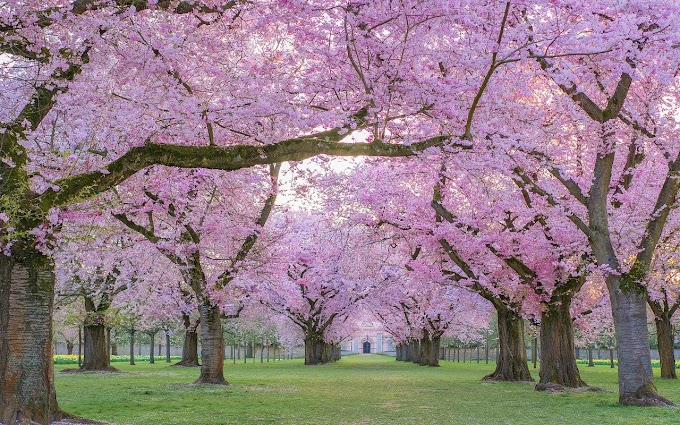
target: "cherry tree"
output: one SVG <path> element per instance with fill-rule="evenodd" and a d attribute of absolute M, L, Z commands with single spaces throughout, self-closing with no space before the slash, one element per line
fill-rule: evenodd
<path fill-rule="evenodd" d="M 647 297 L 647 303 L 654 317 L 660 362 L 661 362 L 661 378 L 677 379 L 674 349 L 673 319 L 680 305 L 680 286 L 678 282 L 677 255 L 678 247 L 676 222 L 672 222 L 670 228 L 661 239 L 652 261 L 649 276 L 646 281 Z"/>
<path fill-rule="evenodd" d="M 347 335 L 337 329 L 351 315 L 356 313 L 357 301 L 367 297 L 378 282 L 371 272 L 376 270 L 371 261 L 376 257 L 360 258 L 370 253 L 361 244 L 361 235 L 351 228 L 332 223 L 332 218 L 325 218 L 299 213 L 294 221 L 281 223 L 286 226 L 285 239 L 279 240 L 278 247 L 281 251 L 276 260 L 268 265 L 266 277 L 260 272 L 250 278 L 261 303 L 276 312 L 285 316 L 301 329 L 304 334 L 305 350 L 305 364 L 311 365 L 325 363 L 339 359 L 339 343 Z"/>
<path fill-rule="evenodd" d="M 151 176 L 151 169 L 140 183 L 131 178 L 125 185 L 142 184 L 141 190 L 129 191 L 130 197 L 118 190 L 117 194 L 123 204 L 113 214 L 120 222 L 143 237 L 178 268 L 184 282 L 196 299 L 200 315 L 201 333 L 201 375 L 196 383 L 226 383 L 223 374 L 223 338 L 221 318 L 235 312 L 224 312 L 223 307 L 231 301 L 225 298 L 225 291 L 253 250 L 274 206 L 277 194 L 277 184 L 280 165 L 271 165 L 269 172 L 269 184 L 259 183 L 257 172 L 224 174 L 193 171 L 186 172 L 186 179 L 169 186 L 162 179 L 162 174 Z M 252 195 L 258 191 L 262 193 L 260 202 L 254 201 Z M 254 204 L 260 204 L 259 211 L 247 211 Z M 252 192 L 243 190 L 250 183 Z M 139 192 L 144 194 L 140 197 L 134 195 Z"/>
<path fill-rule="evenodd" d="M 15 332 L 0 333 L 1 347 L 13 347 L 12 351 L 0 350 L 0 357 L 17 359 L 1 363 L 17 369 L 1 369 L 3 421 L 14 421 L 17 415 L 46 423 L 60 416 L 51 376 L 52 259 L 41 249 L 59 217 L 55 209 L 100 194 L 154 163 L 187 168 L 238 169 L 290 160 L 300 160 L 320 154 L 410 156 L 429 147 L 446 143 L 449 138 L 409 135 L 409 143 L 420 137 L 427 140 L 406 145 L 376 139 L 373 143 L 337 143 L 353 130 L 372 125 L 367 118 L 366 90 L 357 98 L 354 83 L 363 75 L 363 83 L 370 82 L 366 72 L 358 73 L 352 63 L 367 57 L 361 48 L 347 56 L 347 37 L 337 38 L 334 60 L 343 51 L 342 66 L 335 62 L 333 68 L 346 70 L 331 88 L 311 81 L 328 81 L 327 67 L 300 68 L 299 53 L 291 43 L 279 43 L 276 34 L 297 34 L 302 39 L 327 39 L 328 31 L 346 33 L 343 16 L 356 15 L 353 8 L 310 9 L 303 4 L 273 1 L 256 6 L 241 2 L 91 1 L 75 2 L 11 1 L 3 8 L 0 45 L 3 55 L 3 92 L 17 95 L 3 97 L 1 188 L 3 253 L 1 260 L 3 295 L 0 301 L 0 329 L 9 329 L 30 316 L 43 318 L 34 335 L 22 335 L 23 341 L 6 339 Z M 36 368 L 23 347 L 41 352 L 41 367 Z M 21 390 L 10 383 L 19 375 L 27 376 Z M 390 115 L 376 107 L 370 117 Z M 276 120 L 296 123 L 276 129 Z M 319 93 L 301 93 L 300 88 L 314 87 Z M 383 78 L 380 91 L 391 80 Z M 314 29 L 295 33 L 294 28 Z M 423 108 L 419 105 L 408 109 L 413 112 Z M 225 64 L 225 68 L 214 68 L 215 63 Z M 289 61 L 283 66 L 284 50 Z M 24 276 L 40 278 L 30 282 Z"/>
<path fill-rule="evenodd" d="M 628 8 L 612 4 L 605 7 L 583 4 L 577 19 L 567 7 L 554 9 L 554 19 L 566 18 L 572 31 L 559 30 L 537 9 L 528 8 L 522 11 L 529 59 L 534 59 L 534 74 L 520 84 L 539 84 L 543 89 L 532 91 L 523 107 L 523 120 L 514 121 L 506 128 L 499 126 L 493 145 L 510 158 L 509 167 L 537 202 L 545 202 L 554 207 L 555 214 L 565 216 L 587 237 L 596 265 L 608 273 L 606 279 L 616 331 L 620 403 L 631 405 L 668 405 L 673 404 L 657 394 L 653 381 L 647 334 L 645 282 L 658 243 L 677 195 L 677 171 L 676 120 L 667 106 L 675 104 L 677 49 L 667 49 L 678 42 L 674 16 L 679 12 L 674 5 L 657 3 Z M 593 29 L 583 38 L 576 29 L 585 26 Z M 506 101 L 501 94 L 493 102 Z"/>

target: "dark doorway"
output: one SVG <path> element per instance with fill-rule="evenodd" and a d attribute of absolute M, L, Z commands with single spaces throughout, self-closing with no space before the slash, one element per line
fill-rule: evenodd
<path fill-rule="evenodd" d="M 367 341 L 363 343 L 363 353 L 370 353 L 371 351 L 371 345 L 369 341 Z"/>

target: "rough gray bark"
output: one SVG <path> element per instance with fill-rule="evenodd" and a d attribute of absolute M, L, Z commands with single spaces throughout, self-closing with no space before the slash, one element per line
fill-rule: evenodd
<path fill-rule="evenodd" d="M 80 369 L 82 371 L 110 371 L 116 369 L 110 367 L 109 358 L 107 354 L 106 343 L 106 330 L 103 324 L 93 324 L 86 319 L 86 323 L 84 327 L 84 336 L 83 340 L 84 356 L 83 364 Z"/>
<path fill-rule="evenodd" d="M 102 371 L 117 372 L 118 370 L 110 365 L 110 360 L 107 341 L 110 341 L 110 332 L 107 337 L 107 329 L 104 323 L 104 315 L 110 304 L 108 302 L 102 301 L 99 306 L 96 306 L 94 300 L 88 296 L 84 296 L 86 316 L 83 331 L 84 329 L 83 337 L 84 359 L 79 371 Z"/>
<path fill-rule="evenodd" d="M 154 353 L 155 343 L 155 334 L 157 333 L 153 332 L 155 333 L 150 333 L 146 334 L 149 335 L 150 339 L 150 356 L 149 363 L 151 364 L 155 364 L 155 357 Z"/>
<path fill-rule="evenodd" d="M 656 316 L 655 320 L 657 335 L 658 348 L 661 366 L 661 378 L 668 379 L 677 379 L 676 370 L 674 351 L 674 345 L 671 319 L 666 316 Z"/>
<path fill-rule="evenodd" d="M 196 331 L 196 326 L 192 326 L 190 315 L 183 315 L 183 319 L 185 330 L 182 357 L 181 361 L 175 364 L 174 366 L 192 367 L 196 367 L 200 366 L 198 358 L 198 335 Z"/>
<path fill-rule="evenodd" d="M 670 401 L 659 395 L 653 381 L 648 335 L 646 305 L 646 296 L 626 284 L 626 289 L 622 290 L 622 281 L 626 282 L 629 276 L 609 275 L 607 280 L 615 327 L 615 333 L 618 364 L 619 388 L 619 402 L 624 405 L 655 406 L 665 406 L 674 405 Z"/>
<path fill-rule="evenodd" d="M 200 377 L 194 382 L 197 384 L 215 384 L 226 385 L 228 384 L 224 377 L 223 372 L 224 361 L 223 352 L 223 336 L 220 309 L 219 306 L 212 305 L 209 301 L 204 301 L 199 306 L 201 325 L 201 355 L 202 361 Z"/>
<path fill-rule="evenodd" d="M 136 331 L 132 328 L 130 331 L 130 355 L 129 353 L 130 361 L 130 365 L 135 365 L 134 358 L 134 344 L 135 340 L 134 336 Z"/>
<path fill-rule="evenodd" d="M 508 308 L 501 302 L 495 302 L 494 306 L 497 312 L 497 317 L 499 337 L 499 353 L 496 368 L 494 372 L 484 377 L 485 380 L 504 381 L 533 381 L 528 367 L 528 363 L 526 355 L 524 335 L 524 320 L 513 311 Z"/>
<path fill-rule="evenodd" d="M 35 251 L 15 252 L 10 257 L 0 254 L 0 422 L 9 425 L 25 422 L 40 424 L 47 424 L 60 419 L 64 416 L 58 407 L 53 379 L 52 342 L 52 323 L 54 288 L 53 264 L 50 259 Z"/>
<path fill-rule="evenodd" d="M 587 385 L 580 377 L 575 357 L 573 321 L 569 311 L 571 304 L 571 297 L 569 296 L 557 302 L 546 304 L 547 309 L 542 312 L 541 317 L 540 347 L 541 357 L 539 376 L 539 384 L 555 384 L 575 388 Z"/>
<path fill-rule="evenodd" d="M 304 340 L 305 346 L 305 365 L 315 365 L 324 364 L 336 361 L 340 359 L 340 349 L 338 345 L 324 341 L 323 337 L 313 332 L 306 335 Z"/>

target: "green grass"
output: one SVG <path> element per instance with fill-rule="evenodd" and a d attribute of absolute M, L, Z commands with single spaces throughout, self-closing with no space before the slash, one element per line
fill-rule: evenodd
<path fill-rule="evenodd" d="M 189 424 L 194 425 L 241 424 L 542 424 L 680 424 L 680 411 L 666 408 L 638 408 L 617 406 L 616 370 L 605 366 L 589 367 L 581 366 L 582 376 L 588 383 L 606 389 L 608 393 L 573 393 L 553 395 L 534 391 L 531 384 L 482 382 L 479 378 L 493 370 L 493 364 L 443 362 L 441 368 L 429 368 L 396 361 L 391 357 L 370 355 L 366 356 L 349 356 L 334 364 L 311 367 L 303 366 L 301 359 L 277 362 L 225 364 L 225 375 L 231 386 L 192 386 L 199 370 L 171 367 L 166 363 L 129 365 L 117 364 L 124 374 L 59 374 L 66 366 L 56 365 L 56 383 L 60 407 L 68 412 L 84 417 L 120 424 L 153 425 Z M 657 381 L 660 393 L 680 403 L 680 382 Z"/>
<path fill-rule="evenodd" d="M 54 355 L 53 360 L 55 365 L 62 364 L 78 364 L 78 355 L 61 355 Z M 110 363 L 121 362 L 129 362 L 131 356 L 127 355 L 114 355 L 110 356 Z M 141 355 L 139 356 L 135 356 L 135 362 L 148 362 L 151 356 L 145 355 Z M 159 355 L 155 357 L 155 362 L 164 362 L 167 357 Z M 171 356 L 171 361 L 177 361 L 181 360 L 182 356 Z"/>

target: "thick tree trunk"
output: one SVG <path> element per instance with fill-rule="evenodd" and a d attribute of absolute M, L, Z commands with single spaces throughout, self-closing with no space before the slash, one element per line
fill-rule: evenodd
<path fill-rule="evenodd" d="M 195 328 L 191 323 L 191 318 L 187 315 L 183 315 L 185 331 L 182 355 L 182 360 L 173 366 L 196 367 L 200 366 L 198 358 L 198 335 Z"/>
<path fill-rule="evenodd" d="M 526 353 L 524 335 L 524 320 L 514 312 L 501 303 L 494 303 L 497 313 L 497 317 L 499 337 L 499 351 L 496 369 L 493 373 L 484 377 L 485 380 L 508 381 L 533 381 L 529 371 Z"/>
<path fill-rule="evenodd" d="M 195 384 L 217 384 L 226 385 L 228 384 L 223 375 L 224 360 L 223 353 L 223 335 L 220 311 L 219 307 L 205 301 L 199 307 L 201 326 L 201 353 L 202 363 L 200 376 Z"/>
<path fill-rule="evenodd" d="M 116 369 L 111 367 L 107 353 L 106 344 L 106 329 L 104 325 L 100 323 L 93 323 L 86 320 L 84 328 L 84 359 L 83 364 L 80 369 L 82 371 L 115 371 Z"/>
<path fill-rule="evenodd" d="M 625 275 L 608 275 L 607 282 L 615 327 L 615 336 L 617 343 L 618 373 L 619 383 L 619 402 L 625 405 L 654 406 L 665 406 L 674 405 L 670 401 L 659 395 L 653 381 L 648 335 L 646 307 L 646 296 L 636 291 L 633 285 L 625 285 L 627 288 L 621 288 L 622 278 L 633 281 L 632 277 Z"/>
<path fill-rule="evenodd" d="M 175 366 L 194 367 L 200 366 L 198 358 L 198 333 L 194 330 L 186 330 L 185 332 L 183 348 L 181 361 L 175 364 Z"/>
<path fill-rule="evenodd" d="M 422 338 L 420 339 L 419 346 L 418 364 L 426 366 L 429 365 L 430 360 L 432 355 L 432 346 L 430 336 L 427 330 L 424 330 Z"/>
<path fill-rule="evenodd" d="M 439 367 L 439 361 L 440 357 L 439 355 L 441 348 L 441 336 L 432 335 L 431 340 L 431 349 L 430 358 L 427 366 L 435 367 Z"/>
<path fill-rule="evenodd" d="M 67 355 L 73 355 L 74 345 L 72 342 L 68 341 L 67 341 L 66 345 L 67 349 Z"/>
<path fill-rule="evenodd" d="M 305 348 L 305 365 L 316 365 L 325 363 L 323 353 L 325 344 L 322 338 L 314 335 L 307 335 L 304 340 Z"/>
<path fill-rule="evenodd" d="M 414 363 L 420 363 L 420 361 L 422 354 L 422 350 L 420 342 L 420 340 L 414 339 L 413 339 L 410 344 L 411 348 L 410 353 L 410 361 Z"/>
<path fill-rule="evenodd" d="M 565 298 L 549 304 L 541 316 L 540 348 L 541 354 L 540 373 L 539 371 L 540 380 L 537 389 L 542 389 L 541 384 L 555 384 L 575 388 L 587 385 L 581 380 L 575 357 L 573 321 L 569 311 L 572 300 Z"/>
<path fill-rule="evenodd" d="M 114 341 L 116 340 L 112 340 L 111 345 L 111 355 L 114 356 L 118 356 L 118 347 L 116 342 Z"/>
<path fill-rule="evenodd" d="M 668 379 L 677 379 L 675 364 L 674 347 L 674 343 L 672 329 L 672 324 L 670 318 L 665 315 L 655 317 L 655 321 L 657 333 L 657 338 L 659 355 L 661 366 L 661 378 Z"/>
<path fill-rule="evenodd" d="M 419 343 L 420 351 L 418 358 L 418 362 L 420 365 L 434 367 L 439 367 L 440 349 L 440 337 L 426 331 L 424 331 L 423 336 Z"/>
<path fill-rule="evenodd" d="M 9 425 L 26 422 L 41 424 L 47 424 L 62 418 L 63 414 L 58 407 L 53 379 L 52 338 L 52 323 L 54 288 L 53 264 L 50 259 L 36 252 L 27 251 L 18 253 L 14 252 L 11 257 L 0 254 L 0 422 Z"/>

